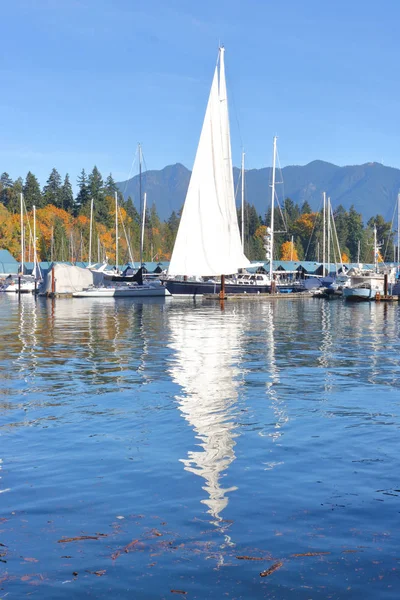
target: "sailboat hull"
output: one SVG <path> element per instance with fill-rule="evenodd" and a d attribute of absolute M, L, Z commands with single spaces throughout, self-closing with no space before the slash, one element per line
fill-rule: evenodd
<path fill-rule="evenodd" d="M 144 285 L 142 286 L 125 286 L 92 288 L 72 293 L 73 297 L 112 297 L 117 298 L 121 297 L 125 298 L 154 297 L 168 297 L 172 294 L 163 286 L 159 285 L 159 286 Z"/>
<path fill-rule="evenodd" d="M 180 296 L 193 297 L 211 294 L 219 294 L 221 287 L 220 282 L 214 282 L 188 281 L 171 279 L 162 280 L 164 285 L 173 296 Z M 271 293 L 271 284 L 260 285 L 254 284 L 244 284 L 230 283 L 226 280 L 225 285 L 225 292 L 228 294 L 242 295 L 251 294 L 267 294 Z M 284 293 L 289 293 L 297 291 L 304 291 L 304 286 L 298 285 L 286 284 L 277 286 L 277 291 Z"/>

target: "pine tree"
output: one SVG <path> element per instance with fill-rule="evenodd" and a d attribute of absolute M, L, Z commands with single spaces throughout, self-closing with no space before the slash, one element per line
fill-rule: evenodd
<path fill-rule="evenodd" d="M 347 247 L 349 250 L 352 261 L 356 261 L 358 256 L 358 250 L 359 242 L 361 242 L 363 237 L 363 226 L 362 215 L 356 211 L 354 205 L 349 208 L 347 224 L 348 222 L 348 230 Z"/>
<path fill-rule="evenodd" d="M 301 214 L 310 214 L 312 211 L 310 204 L 309 205 L 308 201 L 304 201 L 301 207 Z"/>
<path fill-rule="evenodd" d="M 8 207 L 7 207 L 10 212 L 15 213 L 20 213 L 20 194 L 23 193 L 23 181 L 20 176 L 17 180 L 15 180 L 11 188 L 9 188 L 10 192 L 9 197 Z"/>
<path fill-rule="evenodd" d="M 43 190 L 43 194 L 44 200 L 45 205 L 52 204 L 60 209 L 61 206 L 61 199 L 60 195 L 62 182 L 61 177 L 57 170 L 53 168 L 51 173 Z"/>
<path fill-rule="evenodd" d="M 60 207 L 66 211 L 72 213 L 74 208 L 74 200 L 72 188 L 69 177 L 68 172 L 65 176 L 64 182 L 61 188 L 60 193 L 61 205 Z"/>
<path fill-rule="evenodd" d="M 90 199 L 93 199 L 94 205 L 94 214 L 96 222 L 107 226 L 111 226 L 114 220 L 109 211 L 109 207 L 105 196 L 103 179 L 97 167 L 95 165 L 88 178 L 88 186 Z"/>
<path fill-rule="evenodd" d="M 35 175 L 34 175 L 29 171 L 26 177 L 25 183 L 23 187 L 23 191 L 25 203 L 27 210 L 32 210 L 32 207 L 40 208 L 44 206 L 43 198 L 40 187 L 39 183 Z"/>
<path fill-rule="evenodd" d="M 107 178 L 104 187 L 104 192 L 106 196 L 110 196 L 114 197 L 115 193 L 118 189 L 117 185 L 114 180 L 111 173 L 110 174 Z"/>
<path fill-rule="evenodd" d="M 9 205 L 12 193 L 13 182 L 8 173 L 4 172 L 0 178 L 0 201 L 4 206 L 10 210 Z"/>
<path fill-rule="evenodd" d="M 132 199 L 129 195 L 127 202 L 126 200 L 125 209 L 126 211 L 128 216 L 132 219 L 133 223 L 140 225 L 140 216 L 134 204 Z"/>
<path fill-rule="evenodd" d="M 79 188 L 78 194 L 75 200 L 75 211 L 76 215 L 82 209 L 85 213 L 90 200 L 90 194 L 88 186 L 88 179 L 84 168 L 81 172 L 77 179 L 77 184 Z"/>
<path fill-rule="evenodd" d="M 64 225 L 62 220 L 57 217 L 54 222 L 53 239 L 53 246 L 54 250 L 53 261 L 63 261 L 68 260 L 67 243 L 67 237 Z"/>

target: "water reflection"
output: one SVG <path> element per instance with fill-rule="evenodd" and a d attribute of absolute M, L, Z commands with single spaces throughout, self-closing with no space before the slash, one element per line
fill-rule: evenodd
<path fill-rule="evenodd" d="M 285 403 L 278 393 L 278 385 L 280 382 L 280 374 L 276 358 L 275 322 L 276 314 L 275 316 L 276 304 L 271 302 L 261 305 L 261 317 L 260 321 L 265 329 L 265 353 L 266 363 L 265 367 L 268 375 L 266 382 L 266 393 L 269 404 L 274 414 L 274 418 L 273 431 L 268 434 L 274 442 L 281 438 L 282 433 L 281 428 L 288 420 L 287 412 Z M 267 468 L 273 468 L 277 463 L 267 463 Z"/>
<path fill-rule="evenodd" d="M 30 294 L 14 298 L 11 301 L 18 303 L 18 326 L 17 333 L 20 344 L 20 351 L 15 361 L 17 369 L 25 381 L 32 381 L 36 374 L 38 364 L 37 349 L 38 342 L 37 337 L 38 318 L 37 317 L 37 308 L 34 296 Z"/>
<path fill-rule="evenodd" d="M 226 309 L 224 313 L 212 312 L 206 318 L 202 311 L 192 309 L 185 311 L 169 311 L 170 346 L 175 354 L 169 368 L 170 376 L 182 389 L 182 394 L 176 397 L 180 412 L 197 434 L 199 450 L 189 451 L 186 458 L 181 459 L 186 470 L 204 479 L 203 488 L 208 495 L 202 501 L 207 507 L 215 525 L 221 525 L 223 520 L 221 514 L 228 504 L 230 493 L 236 490 L 237 486 L 223 487 L 222 479 L 229 466 L 235 459 L 235 438 L 237 434 L 234 412 L 241 384 L 239 364 L 240 360 L 241 317 L 239 313 Z"/>

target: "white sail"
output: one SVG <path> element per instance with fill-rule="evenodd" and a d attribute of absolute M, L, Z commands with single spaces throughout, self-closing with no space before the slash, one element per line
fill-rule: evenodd
<path fill-rule="evenodd" d="M 242 252 L 234 195 L 229 124 L 224 65 L 224 50 L 220 48 L 220 77 L 218 83 L 218 66 L 216 67 L 199 143 L 182 215 L 168 271 L 168 275 L 183 275 L 194 276 L 232 274 L 251 264 Z"/>

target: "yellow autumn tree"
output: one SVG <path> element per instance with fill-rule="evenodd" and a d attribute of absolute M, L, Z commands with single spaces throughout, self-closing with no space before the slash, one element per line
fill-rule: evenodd
<path fill-rule="evenodd" d="M 281 245 L 280 254 L 280 259 L 284 261 L 288 261 L 292 260 L 294 261 L 298 261 L 299 259 L 294 243 L 291 241 L 286 241 Z"/>
<path fill-rule="evenodd" d="M 341 255 L 341 262 L 344 263 L 349 263 L 350 261 L 350 259 L 348 255 L 344 252 L 342 252 Z"/>
<path fill-rule="evenodd" d="M 263 239 L 266 235 L 267 227 L 264 225 L 260 225 L 256 230 L 254 234 L 255 237 L 258 238 L 263 241 Z"/>

